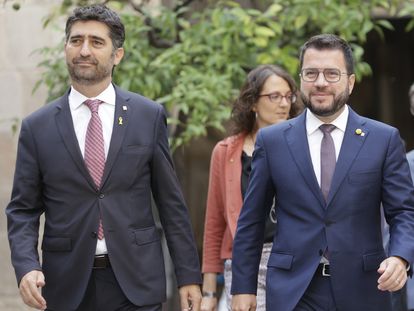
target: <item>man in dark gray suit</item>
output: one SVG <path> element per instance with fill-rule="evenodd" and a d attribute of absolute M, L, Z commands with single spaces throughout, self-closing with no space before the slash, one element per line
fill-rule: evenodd
<path fill-rule="evenodd" d="M 118 15 L 102 4 L 76 9 L 66 22 L 65 56 L 72 84 L 69 90 L 60 98 L 38 110 L 23 120 L 20 134 L 12 198 L 6 210 L 12 259 L 22 298 L 27 305 L 44 310 L 110 311 L 117 310 L 159 311 L 166 297 L 164 265 L 160 237 L 155 225 L 151 207 L 151 197 L 154 197 L 174 264 L 180 294 L 182 310 L 199 310 L 201 277 L 197 252 L 188 214 L 169 152 L 165 113 L 161 106 L 137 94 L 125 91 L 112 84 L 112 70 L 123 58 L 124 27 Z M 37 250 L 40 215 L 45 213 L 45 220 L 41 264 Z"/>
<path fill-rule="evenodd" d="M 407 304 L 408 310 L 413 311 L 414 309 L 414 283 L 413 279 L 409 279 L 406 286 L 407 288 Z M 411 176 L 414 182 L 414 150 L 411 150 L 411 151 L 407 153 L 407 158 L 410 168 Z M 409 91 L 410 111 L 413 116 L 414 116 L 414 82 L 410 87 Z"/>

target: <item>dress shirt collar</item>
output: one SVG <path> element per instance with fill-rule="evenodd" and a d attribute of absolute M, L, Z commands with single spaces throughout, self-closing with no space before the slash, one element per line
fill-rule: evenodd
<path fill-rule="evenodd" d="M 69 103 L 72 110 L 76 110 L 77 109 L 82 105 L 85 100 L 90 99 L 98 99 L 107 104 L 114 105 L 115 105 L 116 97 L 115 89 L 112 83 L 110 83 L 106 89 L 97 96 L 93 98 L 89 98 L 85 96 L 79 92 L 71 86 L 71 90 L 69 96 Z"/>
<path fill-rule="evenodd" d="M 306 126 L 307 134 L 308 136 L 312 134 L 317 130 L 319 129 L 320 125 L 325 124 L 321 120 L 316 117 L 309 109 L 307 109 L 306 114 Z M 340 131 L 345 132 L 346 127 L 349 113 L 349 109 L 347 104 L 345 107 L 342 113 L 334 120 L 329 124 L 331 124 L 335 125 L 337 129 L 342 130 Z"/>

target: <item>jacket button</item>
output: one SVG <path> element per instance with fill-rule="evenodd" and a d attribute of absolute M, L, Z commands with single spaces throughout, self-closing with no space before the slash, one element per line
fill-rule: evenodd
<path fill-rule="evenodd" d="M 91 237 L 95 239 L 96 237 L 97 239 L 97 233 L 95 232 L 91 232 Z"/>
<path fill-rule="evenodd" d="M 99 196 L 100 199 L 102 199 L 106 196 L 102 193 L 100 193 Z"/>

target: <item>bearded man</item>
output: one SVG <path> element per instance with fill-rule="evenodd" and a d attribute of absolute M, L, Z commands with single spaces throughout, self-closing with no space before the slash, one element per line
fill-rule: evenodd
<path fill-rule="evenodd" d="M 163 107 L 140 95 L 122 90 L 112 83 L 112 71 L 124 56 L 123 44 L 125 37 L 124 26 L 116 13 L 103 5 L 93 5 L 75 9 L 66 24 L 65 58 L 71 79 L 71 87 L 62 97 L 41 108 L 23 120 L 20 134 L 12 199 L 6 209 L 12 260 L 23 302 L 35 309 L 62 311 L 115 311 L 160 311 L 166 298 L 166 283 L 160 234 L 155 225 L 151 203 L 153 196 L 173 260 L 180 294 L 182 310 L 199 310 L 201 277 L 197 251 L 187 209 L 182 195 L 169 152 L 166 119 Z M 37 248 L 39 233 L 39 218 L 44 212 L 45 218 L 41 264 Z"/>
<path fill-rule="evenodd" d="M 302 47 L 300 57 L 301 96 L 307 108 L 300 116 L 278 125 L 270 126 L 258 132 L 249 185 L 239 220 L 233 248 L 232 274 L 232 311 L 255 311 L 257 274 L 263 240 L 264 224 L 275 196 L 278 225 L 268 265 L 266 286 L 267 310 L 300 311 L 362 310 L 367 311 L 391 311 L 391 293 L 402 288 L 407 281 L 407 271 L 414 259 L 414 191 L 402 141 L 397 129 L 382 123 L 360 116 L 348 106 L 348 100 L 355 83 L 354 63 L 351 47 L 346 41 L 332 34 L 322 34 L 310 38 Z M 388 253 L 384 251 L 381 232 L 381 204 L 390 229 L 390 243 Z"/>

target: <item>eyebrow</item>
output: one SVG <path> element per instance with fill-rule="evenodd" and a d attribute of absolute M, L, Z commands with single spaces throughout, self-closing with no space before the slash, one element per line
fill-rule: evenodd
<path fill-rule="evenodd" d="M 98 40 L 105 41 L 105 39 L 99 36 L 91 35 L 85 36 L 87 35 L 82 35 L 78 34 L 80 35 L 74 35 L 69 37 L 69 39 L 76 39 L 88 37 L 92 39 Z"/>

